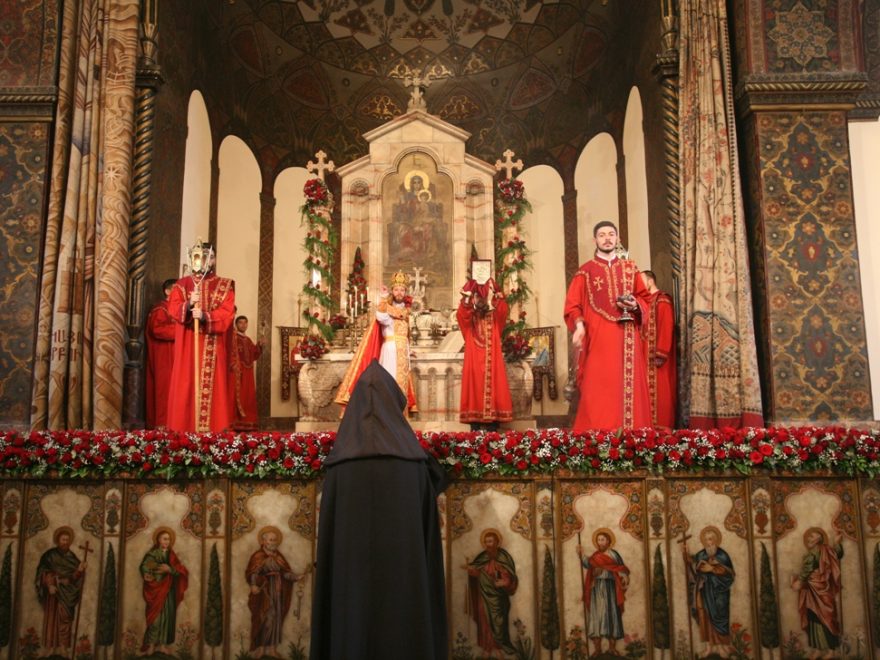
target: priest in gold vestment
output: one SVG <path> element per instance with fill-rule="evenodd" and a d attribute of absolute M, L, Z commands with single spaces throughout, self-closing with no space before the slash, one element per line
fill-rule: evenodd
<path fill-rule="evenodd" d="M 359 345 L 338 390 L 335 401 L 343 406 L 347 404 L 358 378 L 373 359 L 377 360 L 395 379 L 407 398 L 407 412 L 416 412 L 417 408 L 411 373 L 409 331 L 409 319 L 411 299 L 407 295 L 408 277 L 402 272 L 398 271 L 392 275 L 390 297 L 388 287 L 383 285 L 380 290 L 380 298 L 376 308 L 375 317 Z"/>

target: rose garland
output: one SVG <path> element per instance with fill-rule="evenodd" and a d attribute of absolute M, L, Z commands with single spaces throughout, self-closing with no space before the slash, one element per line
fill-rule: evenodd
<path fill-rule="evenodd" d="M 447 433 L 425 432 L 419 434 L 422 445 L 451 473 L 475 479 L 493 475 L 577 474 L 588 475 L 608 473 L 684 473 L 733 472 L 744 475 L 772 472 L 803 475 L 816 473 L 872 477 L 880 476 L 880 430 L 863 430 L 834 427 L 799 427 L 662 431 L 651 429 L 575 434 L 565 429 L 537 429 L 524 431 Z M 169 431 L 49 431 L 25 433 L 0 431 L 0 475 L 7 478 L 56 476 L 60 478 L 143 477 L 155 474 L 165 478 L 201 476 L 312 478 L 319 475 L 336 437 L 334 432 L 300 433 L 180 433 Z"/>
<path fill-rule="evenodd" d="M 529 344 L 521 332 L 527 327 L 524 307 L 531 294 L 530 288 L 522 276 L 533 267 L 530 261 L 531 252 L 526 246 L 525 241 L 521 236 L 521 222 L 527 212 L 531 212 L 532 208 L 526 197 L 523 183 L 515 178 L 498 180 L 496 187 L 495 220 L 496 252 L 496 271 L 501 289 L 506 292 L 505 297 L 512 315 L 502 331 L 502 351 L 508 360 L 518 360 L 528 356 L 532 349 L 524 351 L 522 347 Z"/>
<path fill-rule="evenodd" d="M 331 216 L 334 202 L 332 194 L 321 179 L 314 178 L 307 181 L 304 186 L 305 202 L 300 210 L 302 222 L 306 223 L 308 231 L 304 242 L 304 246 L 307 256 L 303 263 L 308 278 L 303 288 L 303 293 L 309 302 L 304 313 L 311 333 L 328 340 L 333 338 L 333 329 L 327 321 L 333 303 L 330 295 L 333 285 L 333 275 L 332 268 L 337 242 L 336 233 L 332 225 Z M 320 274 L 320 282 L 313 283 L 313 273 Z"/>

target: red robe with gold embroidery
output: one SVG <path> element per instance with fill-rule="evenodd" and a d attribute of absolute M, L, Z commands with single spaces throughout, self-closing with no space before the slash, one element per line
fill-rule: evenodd
<path fill-rule="evenodd" d="M 147 354 L 146 377 L 146 428 L 161 428 L 166 426 L 168 402 L 168 396 L 174 360 L 174 343 L 176 328 L 176 323 L 169 313 L 167 300 L 162 300 L 153 307 L 147 318 L 145 333 Z"/>
<path fill-rule="evenodd" d="M 460 302 L 456 316 L 464 339 L 464 357 L 462 373 L 459 420 L 463 423 L 479 423 L 506 422 L 512 420 L 512 402 L 501 347 L 501 330 L 505 324 L 508 312 L 507 303 L 499 296 L 495 302 L 495 310 L 481 318 L 475 314 L 472 305 Z"/>
<path fill-rule="evenodd" d="M 673 428 L 675 420 L 677 392 L 676 351 L 674 336 L 674 310 L 671 297 L 666 292 L 658 291 L 650 296 L 647 318 L 642 328 L 647 360 L 648 385 L 652 411 L 652 421 L 655 426 Z M 663 360 L 663 364 L 657 367 L 657 357 Z"/>
<path fill-rule="evenodd" d="M 651 426 L 651 416 L 644 351 L 638 327 L 647 310 L 648 294 L 634 261 L 614 258 L 611 262 L 597 257 L 581 265 L 568 290 L 564 311 L 567 327 L 573 332 L 579 319 L 583 319 L 586 332 L 579 355 L 577 381 L 580 391 L 579 405 L 573 428 L 575 432 L 597 429 L 637 428 Z M 635 321 L 618 321 L 622 313 L 616 304 L 617 296 L 633 293 L 640 307 L 633 313 Z"/>
<path fill-rule="evenodd" d="M 230 395 L 233 402 L 233 429 L 242 431 L 256 430 L 258 423 L 258 415 L 255 383 L 254 364 L 262 353 L 262 346 L 256 344 L 246 335 L 233 331 L 231 335 L 232 342 L 231 353 Z"/>
<path fill-rule="evenodd" d="M 169 397 L 167 425 L 169 429 L 181 431 L 220 431 L 230 428 L 233 416 L 233 407 L 229 395 L 229 375 L 228 336 L 235 313 L 234 281 L 222 278 L 211 272 L 200 282 L 201 307 L 204 312 L 199 324 L 198 349 L 201 386 L 199 401 L 199 422 L 197 427 L 194 409 L 194 325 L 188 299 L 196 284 L 191 276 L 184 277 L 175 284 L 169 299 L 169 311 L 177 324 L 174 349 L 174 360 Z"/>

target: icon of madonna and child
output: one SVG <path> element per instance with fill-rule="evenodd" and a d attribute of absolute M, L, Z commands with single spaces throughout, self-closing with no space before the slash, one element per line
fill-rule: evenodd
<path fill-rule="evenodd" d="M 424 169 L 412 168 L 397 178 L 396 199 L 391 206 L 391 218 L 386 227 L 387 258 L 385 262 L 385 270 L 392 272 L 400 269 L 409 270 L 415 266 L 424 267 L 431 281 L 436 284 L 449 278 L 451 267 L 450 225 L 451 201 L 444 200 L 451 191 L 451 182 L 444 181 L 439 174 L 430 175 Z"/>

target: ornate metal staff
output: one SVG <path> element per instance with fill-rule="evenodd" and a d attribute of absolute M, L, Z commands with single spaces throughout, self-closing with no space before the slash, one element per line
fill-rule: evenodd
<path fill-rule="evenodd" d="M 193 291 L 197 294 L 192 302 L 193 310 L 197 308 L 201 311 L 201 293 L 200 289 L 201 283 L 207 271 L 207 264 L 212 253 L 210 248 L 206 251 L 200 236 L 188 252 L 192 279 L 194 286 Z M 194 386 L 194 398 L 193 402 L 194 412 L 195 431 L 199 432 L 199 401 L 201 389 L 201 380 L 199 354 L 200 319 L 194 315 L 193 320 L 194 333 L 193 342 L 194 374 L 193 380 Z"/>

